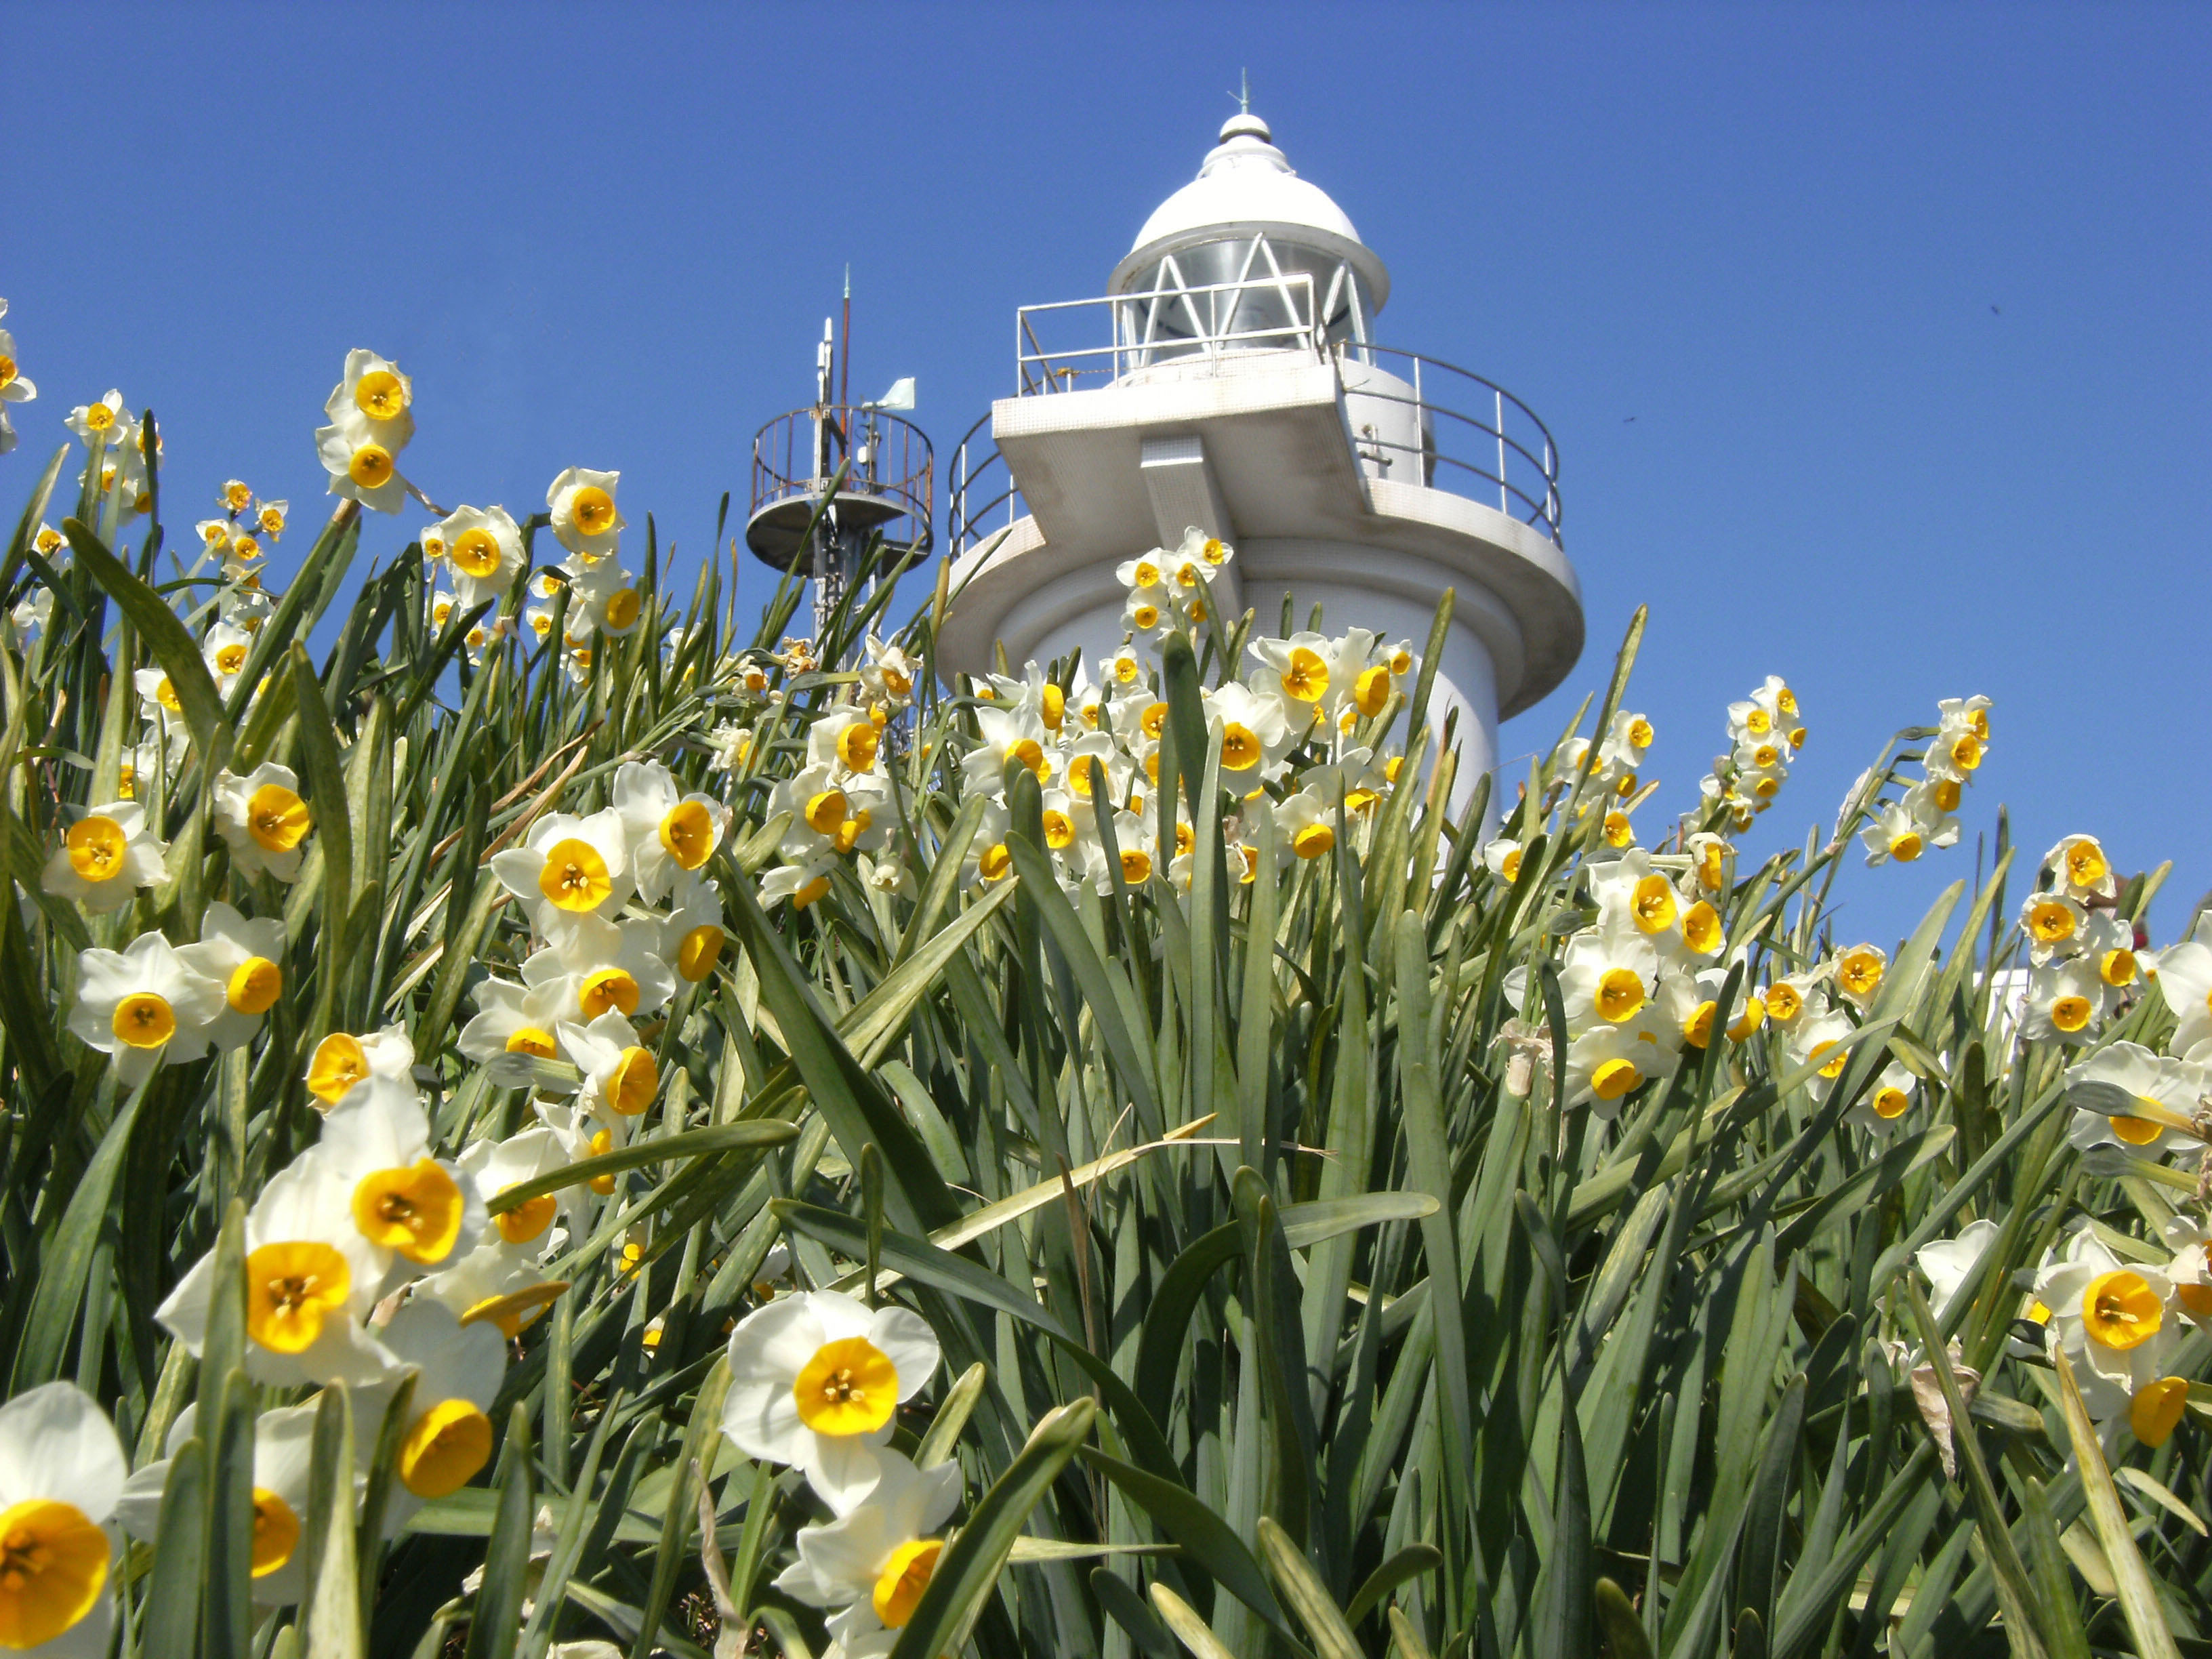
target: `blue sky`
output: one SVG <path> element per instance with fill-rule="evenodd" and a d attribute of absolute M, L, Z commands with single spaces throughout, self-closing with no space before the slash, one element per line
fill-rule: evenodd
<path fill-rule="evenodd" d="M 945 448 L 1012 384 L 1015 307 L 1096 294 L 1150 208 L 1195 171 L 1243 68 L 1291 163 L 1335 196 L 1394 274 L 1379 337 L 1489 374 L 1534 406 L 1559 441 L 1567 549 L 1582 574 L 1592 643 L 1567 690 L 1505 728 L 1508 760 L 1548 744 L 1642 601 L 1652 616 L 1632 696 L 1658 726 L 1656 810 L 1689 797 L 1722 741 L 1723 707 L 1774 671 L 1800 689 L 1813 744 L 1747 847 L 1765 851 L 1823 822 L 1890 732 L 1970 691 L 1996 698 L 1995 742 L 1956 851 L 1845 878 L 1844 926 L 1887 941 L 1960 874 L 2003 801 L 2031 857 L 2069 831 L 2100 833 L 2123 869 L 2177 860 L 2155 917 L 2163 936 L 2212 880 L 2203 732 L 2212 479 L 2206 274 L 2212 258 L 2212 10 L 2178 7 L 1321 7 L 495 8 L 10 6 L 0 30 L 11 76 L 0 288 L 38 403 L 14 410 L 25 444 L 0 465 L 0 510 L 11 518 L 70 407 L 114 386 L 162 417 L 173 535 L 233 473 L 312 515 L 324 483 L 309 435 L 348 346 L 373 345 L 414 376 L 419 430 L 407 468 L 438 499 L 534 507 L 562 466 L 617 467 L 635 540 L 649 507 L 684 560 L 705 553 L 720 493 L 744 494 L 751 431 L 811 395 L 811 348 L 849 260 L 856 295 L 854 395 L 917 374 L 921 423 Z M 388 558 L 418 522 L 374 526 L 368 550 Z"/>

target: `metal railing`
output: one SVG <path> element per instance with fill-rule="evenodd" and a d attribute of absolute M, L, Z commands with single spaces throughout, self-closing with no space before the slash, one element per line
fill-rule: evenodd
<path fill-rule="evenodd" d="M 862 406 L 794 409 L 762 427 L 753 443 L 750 514 L 786 499 L 825 495 L 840 464 L 849 455 L 852 464 L 841 488 L 845 497 L 872 497 L 915 520 L 919 538 L 927 539 L 931 524 L 933 458 L 930 442 L 919 428 L 894 415 Z"/>
<path fill-rule="evenodd" d="M 1528 405 L 1496 382 L 1447 362 L 1409 350 L 1354 340 L 1324 343 L 1314 325 L 1312 280 L 1303 272 L 1267 278 L 1024 307 L 1018 313 L 1018 396 L 1041 396 L 1075 389 L 1088 380 L 1109 384 L 1163 362 L 1267 348 L 1310 350 L 1318 361 L 1380 369 L 1409 392 L 1374 380 L 1345 380 L 1344 394 L 1354 416 L 1354 447 L 1370 474 L 1387 477 L 1401 464 L 1419 484 L 1486 502 L 1564 546 L 1558 448 L 1544 423 Z M 1018 520 L 1024 510 L 1018 489 L 997 450 L 976 441 L 990 422 L 988 414 L 969 428 L 953 453 L 948 476 L 948 539 L 955 556 Z M 1094 313 L 1109 307 L 1114 334 L 1111 344 L 1049 346 L 1040 337 L 1037 319 Z M 1361 404 L 1407 408 L 1414 442 L 1386 436 L 1379 423 L 1358 420 Z M 1258 293 L 1281 305 L 1285 320 L 1248 325 L 1248 298 Z"/>
<path fill-rule="evenodd" d="M 1411 397 L 1370 385 L 1347 387 L 1350 395 L 1412 408 L 1419 446 L 1385 440 L 1371 428 L 1354 434 L 1364 459 L 1386 467 L 1401 455 L 1417 461 L 1422 484 L 1480 499 L 1495 491 L 1498 510 L 1522 520 L 1563 547 L 1558 451 L 1547 428 L 1528 405 L 1492 380 L 1441 360 L 1396 348 L 1346 341 L 1331 349 L 1337 357 L 1384 369 L 1412 386 Z M 1445 477 L 1479 479 L 1480 494 L 1438 483 L 1439 469 L 1450 469 Z M 1439 402 L 1434 394 L 1440 388 L 1453 402 Z M 1446 443 L 1445 434 L 1464 441 Z M 1476 412 L 1454 405 L 1470 403 Z"/>
<path fill-rule="evenodd" d="M 1234 282 L 1170 289 L 1021 307 L 1017 317 L 1018 396 L 1030 396 L 1076 389 L 1086 380 L 1109 384 L 1158 362 L 1252 349 L 1305 349 L 1321 359 L 1325 350 L 1316 326 L 1313 280 L 1309 273 L 1294 272 Z M 1082 326 L 1102 307 L 1109 312 L 1111 344 L 1048 345 L 1038 332 L 1055 333 L 1054 325 L 1072 320 Z"/>
<path fill-rule="evenodd" d="M 1012 527 L 1026 509 L 1003 456 L 986 435 L 981 446 L 975 441 L 991 423 L 992 416 L 988 412 L 958 441 L 948 466 L 947 546 L 956 559 L 987 537 Z"/>

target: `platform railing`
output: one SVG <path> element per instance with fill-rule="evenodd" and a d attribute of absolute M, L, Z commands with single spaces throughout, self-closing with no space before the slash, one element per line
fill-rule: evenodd
<path fill-rule="evenodd" d="M 829 406 L 791 410 L 763 426 L 753 442 L 750 514 L 790 497 L 823 495 L 848 454 L 853 459 L 842 488 L 845 495 L 875 496 L 903 508 L 927 536 L 933 507 L 933 456 L 929 441 L 918 428 L 892 414 L 863 406 Z"/>
<path fill-rule="evenodd" d="M 1345 388 L 1352 398 L 1410 408 L 1415 443 L 1392 439 L 1366 423 L 1352 434 L 1359 456 L 1372 469 L 1489 504 L 1564 546 L 1558 447 L 1540 418 L 1521 399 L 1489 378 L 1428 355 L 1358 340 L 1328 341 L 1314 324 L 1313 284 L 1305 272 L 1243 281 L 1026 307 L 1018 313 L 1018 396 L 1042 396 L 1115 381 L 1161 362 L 1255 349 L 1310 351 L 1317 362 L 1355 362 L 1383 370 L 1411 390 L 1402 392 L 1371 380 Z M 987 415 L 960 441 L 949 471 L 948 543 L 956 556 L 1022 516 L 1020 493 L 996 449 L 981 440 L 991 417 Z M 1105 308 L 1113 338 L 1106 344 L 1058 344 L 1069 321 L 1093 321 Z M 1279 301 L 1288 320 L 1246 326 L 1244 299 L 1257 293 Z"/>
<path fill-rule="evenodd" d="M 1413 408 L 1419 446 L 1387 441 L 1371 431 L 1354 434 L 1360 450 L 1370 460 L 1416 459 L 1422 484 L 1478 499 L 1495 498 L 1498 510 L 1528 524 L 1558 544 L 1563 545 L 1558 451 L 1548 428 L 1527 404 L 1492 380 L 1442 360 L 1398 348 L 1345 341 L 1330 348 L 1340 358 L 1384 368 L 1413 387 L 1410 397 L 1369 384 L 1352 389 L 1360 397 Z M 1474 488 L 1455 487 L 1463 481 L 1474 482 Z"/>
<path fill-rule="evenodd" d="M 1115 381 L 1155 363 L 1255 349 L 1302 349 L 1320 359 L 1327 348 L 1316 327 L 1313 280 L 1309 273 L 1297 272 L 1212 284 L 1159 289 L 1020 307 L 1017 318 L 1018 396 L 1042 395 Z M 1107 311 L 1111 343 L 1058 345 L 1061 330 L 1071 325 L 1089 332 L 1100 309 Z M 1250 320 L 1255 305 L 1279 307 L 1281 319 Z"/>
<path fill-rule="evenodd" d="M 947 547 L 956 559 L 988 537 L 1012 527 L 1026 509 L 1004 459 L 987 433 L 993 416 L 988 412 L 970 428 L 952 451 L 948 467 Z"/>

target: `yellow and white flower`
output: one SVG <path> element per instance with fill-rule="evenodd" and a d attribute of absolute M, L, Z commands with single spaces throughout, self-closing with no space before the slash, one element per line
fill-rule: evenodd
<path fill-rule="evenodd" d="M 802 1468 L 811 1474 L 833 1474 L 860 1444 L 881 1445 L 889 1440 L 896 1407 L 917 1395 L 935 1371 L 941 1358 L 938 1340 L 926 1322 L 909 1310 L 889 1304 L 872 1310 L 858 1299 L 835 1291 L 817 1291 L 784 1297 L 748 1316 L 732 1332 L 726 1352 L 730 1381 L 723 1407 L 722 1431 L 748 1456 Z"/>
<path fill-rule="evenodd" d="M 57 896 L 75 900 L 94 914 L 105 914 L 130 904 L 139 890 L 158 885 L 166 877 L 166 848 L 147 823 L 142 809 L 131 800 L 121 800 L 94 806 L 80 815 L 64 834 L 63 845 L 50 856 L 40 875 L 43 890 Z"/>
<path fill-rule="evenodd" d="M 1871 944 L 1861 944 L 1849 947 L 1834 957 L 1832 981 L 1840 995 L 1863 1012 L 1869 1008 L 1884 980 L 1888 964 L 1887 953 Z"/>
<path fill-rule="evenodd" d="M 276 918 L 249 920 L 228 902 L 210 902 L 203 916 L 200 942 L 178 948 L 177 956 L 186 966 L 223 987 L 223 1007 L 204 1027 L 206 1038 L 220 1051 L 237 1048 L 247 1044 L 284 990 L 283 959 L 286 940 L 283 921 Z"/>
<path fill-rule="evenodd" d="M 139 935 L 121 952 L 94 947 L 80 953 L 79 998 L 68 1019 L 70 1030 L 90 1048 L 112 1056 L 118 1081 L 133 1086 L 162 1064 L 185 1065 L 206 1054 L 210 1027 L 225 1009 L 223 984 L 193 968 L 160 932 Z"/>
<path fill-rule="evenodd" d="M 2212 947 L 2193 939 L 2168 948 L 2158 954 L 2156 982 L 2164 1001 L 2177 1020 L 2177 1026 L 2168 1049 L 2192 1060 L 2204 1058 L 2198 1051 L 2212 1042 Z"/>
<path fill-rule="evenodd" d="M 684 983 L 696 985 L 707 980 L 720 960 L 727 939 L 719 892 L 712 882 L 696 876 L 678 878 L 670 893 L 671 908 L 662 920 L 661 955 Z"/>
<path fill-rule="evenodd" d="M 548 813 L 532 826 L 522 846 L 494 854 L 489 866 L 505 887 L 535 912 L 568 917 L 592 915 L 610 919 L 622 908 L 633 890 L 628 836 L 621 814 L 609 807 L 583 817 L 561 812 Z"/>
<path fill-rule="evenodd" d="M 2118 1000 L 2117 992 L 2102 981 L 2094 963 L 2083 957 L 2053 961 L 2031 969 L 2020 1030 L 2026 1040 L 2054 1040 L 2071 1045 L 2089 1042 L 2094 1028 Z"/>
<path fill-rule="evenodd" d="M 881 775 L 883 755 L 882 730 L 864 710 L 848 706 L 830 709 L 807 729 L 808 765 L 828 767 L 830 776 L 841 781 L 853 775 Z"/>
<path fill-rule="evenodd" d="M 252 1478 L 253 1505 L 250 1592 L 256 1606 L 272 1608 L 297 1603 L 306 1592 L 306 1534 L 313 1429 L 319 1407 L 313 1401 L 262 1413 L 254 1421 Z M 125 1484 L 117 1507 L 117 1519 L 131 1535 L 157 1546 L 161 1502 L 173 1460 L 185 1442 L 198 1432 L 197 1402 L 185 1406 L 166 1438 L 164 1457 L 134 1472 Z M 356 1403 L 357 1419 L 372 1425 L 377 1419 L 362 1416 L 362 1407 Z M 356 1491 L 367 1483 L 356 1474 Z"/>
<path fill-rule="evenodd" d="M 443 561 L 450 574 L 458 604 L 465 611 L 504 597 L 524 563 L 525 554 L 520 530 L 503 506 L 482 508 L 462 506 L 436 526 L 436 533 L 443 546 Z"/>
<path fill-rule="evenodd" d="M 226 770 L 218 774 L 215 793 L 215 825 L 228 848 L 233 868 L 249 878 L 264 873 L 285 884 L 297 880 L 305 852 L 303 843 L 313 825 L 313 813 L 300 794 L 298 776 L 289 768 L 264 762 L 242 778 Z"/>
<path fill-rule="evenodd" d="M 2076 835 L 2067 836 L 2046 854 L 2040 867 L 2052 875 L 2054 890 L 2069 897 L 2086 903 L 2094 900 L 2111 900 L 2118 895 L 2118 881 L 2100 842 L 2094 836 Z"/>
<path fill-rule="evenodd" d="M 661 923 L 651 919 L 630 919 L 617 923 L 590 914 L 560 919 L 544 947 L 532 953 L 522 964 L 523 983 L 532 990 L 556 989 L 556 1001 L 563 1006 L 561 1018 L 587 1022 L 612 1009 L 626 1017 L 653 1014 L 666 1004 L 676 988 L 676 976 L 661 955 Z"/>
<path fill-rule="evenodd" d="M 111 1646 L 114 1620 L 115 1539 L 110 1528 L 130 1470 L 115 1429 L 94 1400 L 72 1382 L 53 1382 L 31 1389 L 0 1407 L 0 1642 L 9 1651 L 52 1659 L 102 1659 Z"/>
<path fill-rule="evenodd" d="M 489 1462 L 495 1437 L 488 1411 L 496 1399 L 507 1367 L 506 1343 L 497 1324 L 484 1319 L 464 1324 L 451 1308 L 436 1298 L 417 1295 L 410 1298 L 374 1334 L 402 1367 L 415 1371 L 416 1382 L 393 1470 L 398 1480 L 387 1500 L 386 1536 L 394 1536 L 424 1504 L 465 1486 Z M 363 1392 L 355 1406 L 357 1421 L 380 1423 L 397 1378 Z"/>
<path fill-rule="evenodd" d="M 1879 1073 L 1874 1081 L 1845 1113 L 1845 1121 L 1878 1133 L 1892 1133 L 1902 1127 L 1917 1096 L 1917 1079 L 1901 1064 L 1893 1060 Z"/>
<path fill-rule="evenodd" d="M 1261 665 L 1250 678 L 1251 689 L 1278 705 L 1288 729 L 1301 735 L 1324 715 L 1332 687 L 1330 656 L 1331 642 L 1319 633 L 1297 632 L 1286 639 L 1261 638 L 1248 643 L 1248 652 Z"/>
<path fill-rule="evenodd" d="M 698 792 L 682 793 L 672 773 L 659 762 L 626 762 L 617 769 L 611 793 L 611 808 L 621 818 L 628 836 L 630 864 L 638 894 L 648 904 L 659 904 L 678 878 L 700 872 L 727 832 L 730 810 L 712 796 Z"/>
<path fill-rule="evenodd" d="M 1670 1074 L 1677 1063 L 1678 1051 L 1662 1040 L 1656 1008 L 1647 1005 L 1618 1024 L 1601 1023 L 1589 1026 L 1572 1039 L 1567 1054 L 1567 1106 L 1587 1105 L 1596 1117 L 1607 1121 L 1618 1115 L 1626 1095 L 1652 1079 Z"/>
<path fill-rule="evenodd" d="M 415 1050 L 403 1026 L 396 1024 L 374 1032 L 359 1035 L 340 1031 L 330 1031 L 319 1042 L 310 1059 L 304 1079 L 319 1110 L 326 1110 L 345 1097 L 355 1086 L 373 1078 L 398 1081 L 409 1079 L 415 1061 Z"/>
<path fill-rule="evenodd" d="M 120 448 L 130 430 L 129 417 L 124 414 L 124 398 L 118 389 L 112 389 L 96 402 L 74 409 L 65 421 L 66 427 L 88 447 L 103 442 L 112 448 Z"/>
<path fill-rule="evenodd" d="M 31 400 L 38 395 L 35 385 L 21 373 L 15 355 L 16 347 L 11 332 L 0 328 L 0 455 L 10 452 L 16 445 L 16 435 L 5 411 L 7 404 Z M 7 301 L 0 297 L 0 317 L 6 316 Z"/>
<path fill-rule="evenodd" d="M 1661 960 L 1653 942 L 1625 916 L 1619 916 L 1576 934 L 1568 944 L 1559 977 L 1569 1033 L 1574 1036 L 1600 1025 L 1625 1026 L 1642 1014 L 1657 988 Z"/>
<path fill-rule="evenodd" d="M 1223 786 L 1241 794 L 1262 783 L 1276 780 L 1283 772 L 1285 755 L 1303 733 L 1291 731 L 1279 700 L 1260 696 L 1243 684 L 1233 681 L 1204 695 L 1208 720 L 1220 723 L 1220 764 Z"/>
<path fill-rule="evenodd" d="M 2033 893 L 2022 902 L 2019 924 L 2028 940 L 2032 963 L 2039 967 L 2057 957 L 2069 957 L 2080 953 L 2087 927 L 2087 913 L 2080 902 L 2053 890 Z"/>
<path fill-rule="evenodd" d="M 483 1139 L 471 1142 L 457 1160 L 488 1204 L 514 1187 L 555 1172 L 571 1162 L 567 1151 L 553 1131 L 541 1124 L 499 1139 Z M 477 1246 L 500 1245 L 526 1251 L 532 1260 L 542 1259 L 556 1236 L 556 1218 L 567 1212 L 573 1221 L 580 1193 L 574 1188 L 524 1200 L 493 1217 L 475 1242 Z"/>
<path fill-rule="evenodd" d="M 2137 1044 L 2122 1042 L 2108 1044 L 2065 1072 L 2068 1085 L 2108 1084 L 2134 1099 L 2186 1120 L 2194 1117 L 2212 1083 L 2204 1066 L 2158 1054 Z M 2193 1149 L 2200 1143 L 2150 1118 L 2077 1109 L 2069 1129 L 2069 1142 L 2083 1152 L 2100 1146 L 2117 1146 L 2136 1156 L 2157 1159 L 2168 1152 Z"/>
<path fill-rule="evenodd" d="M 1824 1101 L 1844 1070 L 1852 1051 L 1846 1046 L 1859 1029 L 1840 1011 L 1831 1011 L 1803 1018 L 1790 1031 L 1787 1052 L 1791 1070 L 1817 1060 L 1819 1067 L 1805 1085 L 1814 1101 Z"/>
<path fill-rule="evenodd" d="M 571 595 L 568 623 L 572 642 L 597 633 L 620 638 L 635 631 L 645 618 L 645 601 L 634 574 L 611 557 L 591 562 L 580 556 L 560 567 L 569 574 Z"/>
<path fill-rule="evenodd" d="M 335 422 L 355 422 L 365 428 L 390 455 L 396 456 L 410 441 L 415 429 L 411 410 L 411 380 L 391 362 L 364 348 L 354 348 L 346 356 L 341 381 L 326 401 L 325 411 Z"/>
<path fill-rule="evenodd" d="M 359 1323 L 376 1299 L 385 1263 L 353 1220 L 353 1191 L 338 1174 L 318 1157 L 303 1154 L 268 1182 L 246 1218 L 246 1336 L 245 1366 L 250 1378 L 275 1388 L 342 1381 L 351 1386 L 374 1382 L 392 1371 L 393 1359 Z M 156 1312 L 156 1319 L 195 1357 L 204 1346 L 215 1287 L 212 1251 L 191 1268 Z"/>
<path fill-rule="evenodd" d="M 564 1020 L 556 1025 L 556 1037 L 565 1055 L 583 1074 L 584 1086 L 577 1103 L 582 1108 L 607 1115 L 637 1118 L 652 1108 L 659 1091 L 659 1074 L 654 1054 L 641 1044 L 635 1030 L 621 1012 L 610 1008 L 586 1024 Z"/>
<path fill-rule="evenodd" d="M 2163 1271 L 2145 1262 L 2124 1261 L 2086 1231 L 2071 1239 L 2063 1259 L 2038 1275 L 2034 1295 L 2050 1311 L 2045 1340 L 2051 1350 L 2067 1353 L 2090 1410 L 2100 1420 L 2109 1420 L 2134 1407 L 2140 1395 L 2163 1379 L 2184 1329 L 2172 1281 Z M 2160 1403 L 2154 1394 L 2142 1403 L 2152 1408 Z"/>
<path fill-rule="evenodd" d="M 879 1659 L 894 1647 L 899 1632 L 911 1619 L 934 1572 L 946 1540 L 935 1535 L 958 1505 L 962 1483 L 957 1462 L 943 1462 L 924 1471 L 890 1448 L 870 1449 L 864 1461 L 867 1472 L 851 1488 L 824 1495 L 836 1519 L 800 1528 L 794 1538 L 799 1559 L 775 1579 L 775 1588 L 810 1606 L 842 1608 L 827 1620 L 834 1650 L 848 1659 Z"/>
<path fill-rule="evenodd" d="M 402 510 L 409 493 L 408 483 L 398 470 L 390 435 L 357 411 L 340 407 L 331 425 L 318 428 L 315 434 L 319 457 L 329 477 L 328 493 L 394 515 Z"/>
<path fill-rule="evenodd" d="M 571 467 L 560 473 L 549 488 L 547 498 L 552 531 L 562 546 L 580 559 L 592 562 L 612 554 L 618 545 L 619 532 L 627 526 L 616 507 L 615 495 L 620 476 L 619 471 L 602 471 Z"/>
<path fill-rule="evenodd" d="M 371 1075 L 336 1103 L 325 1115 L 320 1140 L 301 1157 L 317 1160 L 337 1177 L 348 1194 L 347 1214 L 378 1267 L 372 1301 L 424 1274 L 450 1265 L 476 1244 L 488 1221 L 472 1178 L 453 1162 L 434 1157 L 428 1121 L 412 1080 Z"/>

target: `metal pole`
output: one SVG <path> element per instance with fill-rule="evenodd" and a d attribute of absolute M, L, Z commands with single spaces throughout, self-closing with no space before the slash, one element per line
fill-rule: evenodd
<path fill-rule="evenodd" d="M 1509 512 L 1506 482 L 1506 453 L 1503 423 L 1502 390 L 1494 388 L 1495 428 L 1498 441 L 1498 480 L 1500 486 L 1500 513 Z"/>

